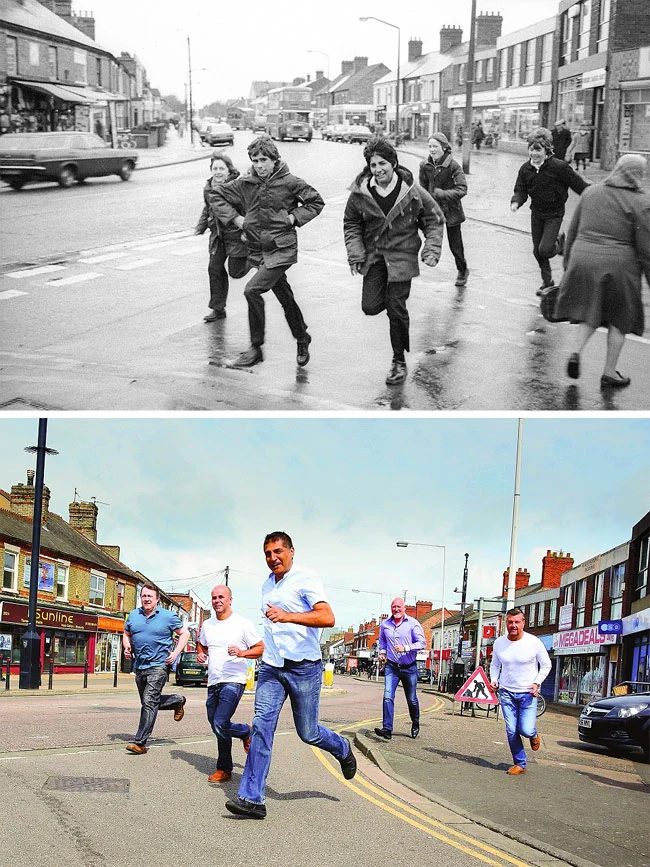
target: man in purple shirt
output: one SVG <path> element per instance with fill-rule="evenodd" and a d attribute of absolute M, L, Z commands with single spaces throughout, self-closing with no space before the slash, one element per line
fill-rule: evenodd
<path fill-rule="evenodd" d="M 419 704 L 416 693 L 417 683 L 417 652 L 426 646 L 424 633 L 421 625 L 416 619 L 407 615 L 404 599 L 396 597 L 391 604 L 391 616 L 383 621 L 380 626 L 378 645 L 380 658 L 385 659 L 385 685 L 383 699 L 383 726 L 375 728 L 375 733 L 388 741 L 392 737 L 394 710 L 394 700 L 398 682 L 403 685 L 411 721 L 411 737 L 416 738 L 419 733 Z"/>

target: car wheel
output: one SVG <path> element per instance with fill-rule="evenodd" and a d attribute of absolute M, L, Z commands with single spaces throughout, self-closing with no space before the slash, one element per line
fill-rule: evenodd
<path fill-rule="evenodd" d="M 130 160 L 126 160 L 121 166 L 119 172 L 119 176 L 122 181 L 128 181 L 134 169 L 134 164 Z"/>
<path fill-rule="evenodd" d="M 59 181 L 59 185 L 64 188 L 69 188 L 75 183 L 76 179 L 76 173 L 75 169 L 71 166 L 65 166 L 60 170 Z"/>
<path fill-rule="evenodd" d="M 16 178 L 8 181 L 11 188 L 17 191 L 21 190 L 25 183 L 24 179 L 20 178 Z"/>

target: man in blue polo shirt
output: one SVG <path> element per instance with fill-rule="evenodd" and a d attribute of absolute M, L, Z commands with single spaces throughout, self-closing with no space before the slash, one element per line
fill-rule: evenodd
<path fill-rule="evenodd" d="M 226 809 L 243 818 L 265 819 L 265 784 L 270 768 L 272 743 L 280 712 L 286 698 L 290 698 L 296 730 L 301 740 L 332 754 L 339 762 L 344 778 L 351 779 L 356 774 L 356 762 L 349 740 L 319 724 L 319 704 L 322 675 L 322 660 L 319 639 L 320 628 L 334 626 L 335 619 L 319 577 L 312 571 L 293 564 L 294 550 L 291 538 L 284 531 L 269 533 L 264 540 L 264 554 L 271 573 L 262 587 L 262 607 L 264 618 L 264 651 L 257 684 L 250 745 L 237 797 L 226 802 Z"/>
<path fill-rule="evenodd" d="M 132 610 L 126 621 L 123 636 L 123 648 L 126 659 L 133 658 L 136 684 L 140 695 L 141 709 L 139 726 L 133 742 L 128 744 L 126 750 L 138 756 L 147 752 L 146 742 L 151 735 L 159 710 L 174 709 L 174 720 L 180 721 L 184 714 L 185 697 L 177 694 L 162 695 L 162 690 L 167 680 L 169 666 L 173 664 L 185 647 L 189 638 L 189 632 L 177 615 L 159 606 L 159 592 L 157 588 L 146 586 L 141 591 L 141 606 Z M 174 635 L 177 639 L 174 647 Z"/>
<path fill-rule="evenodd" d="M 396 597 L 391 603 L 391 617 L 384 620 L 380 626 L 378 645 L 379 656 L 385 660 L 385 681 L 383 701 L 383 723 L 381 728 L 375 728 L 375 733 L 388 741 L 392 736 L 394 713 L 394 700 L 398 682 L 403 685 L 411 722 L 411 737 L 416 738 L 419 733 L 419 704 L 417 696 L 417 652 L 426 646 L 425 637 L 421 624 L 414 618 L 407 615 L 404 599 Z"/>

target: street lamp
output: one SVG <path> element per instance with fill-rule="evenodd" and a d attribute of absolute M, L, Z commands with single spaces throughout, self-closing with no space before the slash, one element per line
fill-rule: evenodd
<path fill-rule="evenodd" d="M 374 16 L 366 16 L 358 18 L 360 21 L 365 22 L 373 20 L 393 28 L 397 30 L 397 63 L 396 86 L 396 107 L 395 132 L 396 146 L 397 144 L 397 138 L 399 131 L 399 119 L 400 97 L 400 50 L 401 32 L 398 26 Z"/>
<path fill-rule="evenodd" d="M 441 544 L 425 543 L 406 541 L 396 541 L 397 547 L 405 548 L 410 545 L 415 546 L 430 547 L 442 549 L 443 553 L 443 566 L 442 577 L 441 600 L 441 629 L 440 652 L 439 679 L 439 688 L 441 688 L 442 678 L 444 640 L 445 602 L 445 586 L 446 564 L 446 546 Z M 433 683 L 433 667 L 432 665 L 431 683 Z"/>
<path fill-rule="evenodd" d="M 383 607 L 383 596 L 384 594 L 378 591 L 373 591 L 362 589 L 351 588 L 352 593 L 365 593 L 374 595 L 378 595 L 380 598 L 380 607 L 377 619 L 377 623 L 379 630 L 381 626 L 381 610 Z M 379 661 L 377 657 L 377 663 L 375 671 L 375 680 L 378 681 Z M 378 635 L 378 641 L 379 639 L 379 633 Z"/>
<path fill-rule="evenodd" d="M 307 53 L 317 53 L 325 57 L 327 61 L 327 77 L 328 81 L 326 101 L 326 125 L 329 126 L 330 110 L 330 95 L 329 91 L 330 81 L 330 59 L 329 54 L 321 50 L 315 50 L 307 49 Z"/>

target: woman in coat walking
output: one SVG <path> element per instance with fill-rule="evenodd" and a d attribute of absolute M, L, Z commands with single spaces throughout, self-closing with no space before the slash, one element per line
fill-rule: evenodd
<path fill-rule="evenodd" d="M 353 275 L 363 274 L 362 309 L 366 315 L 376 315 L 385 310 L 388 316 L 393 359 L 385 384 L 394 385 L 403 381 L 407 374 L 405 352 L 409 351 L 409 319 L 406 303 L 410 293 L 411 279 L 419 274 L 418 254 L 422 245 L 419 230 L 426 236 L 421 256 L 423 262 L 432 267 L 439 261 L 442 241 L 443 212 L 432 197 L 415 183 L 411 172 L 398 164 L 397 152 L 386 139 L 379 137 L 370 140 L 364 148 L 365 167 L 352 184 L 344 216 L 344 234 L 349 264 Z"/>
<path fill-rule="evenodd" d="M 229 287 L 228 275 L 236 279 L 245 276 L 251 266 L 247 264 L 247 249 L 241 238 L 241 231 L 232 225 L 222 225 L 211 211 L 211 194 L 220 184 L 236 179 L 240 173 L 234 166 L 229 156 L 220 151 L 215 151 L 211 158 L 210 165 L 211 175 L 205 183 L 203 192 L 204 206 L 195 230 L 195 235 L 200 235 L 210 229 L 208 271 L 210 291 L 209 312 L 204 318 L 204 322 L 212 322 L 226 317 L 226 304 Z M 226 258 L 228 262 L 228 274 L 225 267 Z"/>
<path fill-rule="evenodd" d="M 419 183 L 434 199 L 440 205 L 445 217 L 448 244 L 455 260 L 457 271 L 455 286 L 461 288 L 466 286 L 469 273 L 465 257 L 460 224 L 465 221 L 461 200 L 467 194 L 467 183 L 465 175 L 459 163 L 452 158 L 450 143 L 443 133 L 435 133 L 428 139 L 429 157 L 420 163 L 419 176 Z"/>
<path fill-rule="evenodd" d="M 581 161 L 583 165 L 583 172 L 586 171 L 586 162 L 590 155 L 591 137 L 588 128 L 585 124 L 581 124 L 578 130 L 574 133 L 570 144 L 566 151 L 564 159 L 568 162 L 574 159 L 577 172 Z"/>
<path fill-rule="evenodd" d="M 601 379 L 601 387 L 621 388 L 630 384 L 630 379 L 617 371 L 616 366 L 627 332 L 641 336 L 644 330 L 644 317 L 641 289 L 641 274 L 650 280 L 650 195 L 644 187 L 648 164 L 642 155 L 627 154 L 620 157 L 613 171 L 603 183 L 590 186 L 581 196 L 567 232 L 564 255 L 565 270 L 555 310 L 555 318 L 563 318 L 579 324 L 576 349 L 568 360 L 567 375 L 576 380 L 580 374 L 580 356 L 587 342 L 598 326 L 606 326 L 608 331 L 605 366 Z"/>

